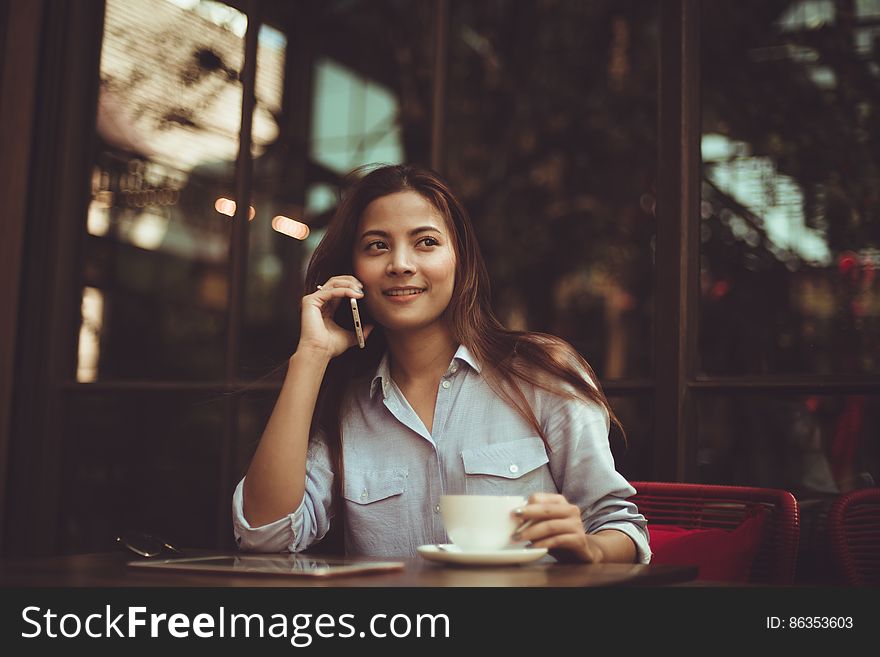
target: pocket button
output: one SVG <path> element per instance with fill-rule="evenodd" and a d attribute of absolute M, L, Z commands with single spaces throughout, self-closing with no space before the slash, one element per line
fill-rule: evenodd
<path fill-rule="evenodd" d="M 519 467 L 515 464 L 510 464 L 509 469 L 510 473 L 515 474 L 519 472 Z"/>

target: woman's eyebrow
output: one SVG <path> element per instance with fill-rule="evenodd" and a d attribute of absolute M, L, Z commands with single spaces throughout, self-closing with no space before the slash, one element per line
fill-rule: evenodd
<path fill-rule="evenodd" d="M 407 235 L 412 236 L 424 232 L 430 232 L 432 231 L 442 235 L 442 231 L 438 228 L 434 226 L 420 226 L 409 231 Z M 388 232 L 380 230 L 368 230 L 363 233 L 360 239 L 363 239 L 367 237 L 374 236 L 385 238 L 389 238 L 391 236 Z"/>

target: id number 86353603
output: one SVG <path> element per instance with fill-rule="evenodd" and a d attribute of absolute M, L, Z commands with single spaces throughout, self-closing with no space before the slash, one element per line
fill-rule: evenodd
<path fill-rule="evenodd" d="M 783 618 L 776 616 L 766 616 L 766 629 L 852 629 L 854 626 L 853 618 L 848 616 L 831 617 L 825 616 L 794 616 Z"/>

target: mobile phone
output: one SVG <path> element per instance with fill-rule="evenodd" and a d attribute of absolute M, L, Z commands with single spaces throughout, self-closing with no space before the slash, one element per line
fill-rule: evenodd
<path fill-rule="evenodd" d="M 368 307 L 364 305 L 365 296 L 363 297 L 360 304 L 355 303 L 340 303 L 337 308 L 333 316 L 334 321 L 343 329 L 354 332 L 360 337 L 363 333 L 363 328 L 373 322 Z M 365 341 L 358 339 L 359 346 Z"/>
<path fill-rule="evenodd" d="M 364 349 L 365 345 L 364 334 L 357 302 L 356 298 L 351 298 L 350 302 L 353 319 L 354 327 L 360 349 Z"/>

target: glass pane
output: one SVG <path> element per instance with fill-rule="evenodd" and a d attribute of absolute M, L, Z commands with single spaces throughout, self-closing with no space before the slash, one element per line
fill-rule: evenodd
<path fill-rule="evenodd" d="M 698 468 L 700 481 L 708 483 L 746 485 L 791 490 L 797 497 L 826 496 L 874 485 L 880 480 L 880 443 L 876 438 L 880 429 L 880 397 L 860 395 L 795 396 L 739 395 L 733 396 L 709 395 L 698 400 Z"/>
<path fill-rule="evenodd" d="M 429 162 L 433 3 L 392 0 L 334 1 L 308 4 L 308 11 L 269 16 L 270 25 L 261 32 L 257 63 L 257 122 L 262 116 L 277 118 L 276 130 L 259 152 L 255 151 L 253 204 L 256 216 L 249 226 L 249 253 L 241 373 L 244 378 L 258 377 L 286 360 L 297 345 L 303 273 L 336 204 L 338 186 L 343 176 L 354 168 L 368 163 Z"/>
<path fill-rule="evenodd" d="M 230 222 L 219 199 L 234 197 L 234 164 L 238 149 L 242 92 L 239 74 L 243 65 L 243 37 L 248 24 L 245 15 L 223 4 L 201 0 L 107 0 L 100 72 L 101 80 L 96 126 L 97 144 L 83 261 L 83 315 L 77 372 L 78 381 L 118 379 L 205 379 L 223 376 Z"/>
<path fill-rule="evenodd" d="M 750 0 L 741 3 L 703 2 L 702 248 L 701 252 L 700 369 L 706 374 L 852 374 L 876 372 L 880 363 L 880 279 L 875 275 L 880 261 L 880 217 L 876 183 L 880 169 L 880 129 L 876 120 L 880 101 L 880 67 L 877 60 L 877 2 L 840 3 L 827 0 L 780 1 Z"/>
<path fill-rule="evenodd" d="M 651 375 L 652 243 L 656 228 L 653 214 L 656 159 L 657 18 L 655 2 L 506 0 L 493 2 L 463 1 L 452 2 L 447 123 L 448 173 L 454 188 L 461 194 L 475 222 L 493 282 L 493 298 L 498 315 L 508 327 L 544 331 L 566 338 L 583 353 L 603 380 Z"/>
<path fill-rule="evenodd" d="M 61 502 L 60 545 L 63 553 L 115 550 L 114 540 L 119 533 L 128 530 L 152 532 L 163 535 L 173 544 L 186 547 L 211 547 L 217 545 L 218 523 L 231 524 L 228 515 L 228 496 L 221 505 L 221 448 L 223 441 L 224 398 L 220 396 L 138 391 L 134 392 L 72 394 L 67 403 L 68 418 L 63 443 L 66 447 L 59 490 L 63 491 Z"/>
<path fill-rule="evenodd" d="M 827 522 L 828 510 L 840 493 L 873 486 L 880 482 L 880 397 L 861 395 L 799 395 L 770 397 L 766 395 L 701 395 L 698 401 L 698 477 L 700 482 L 774 488 L 790 491 L 798 500 L 800 516 L 800 533 L 797 580 L 802 583 L 831 584 L 836 573 L 829 565 Z"/>

